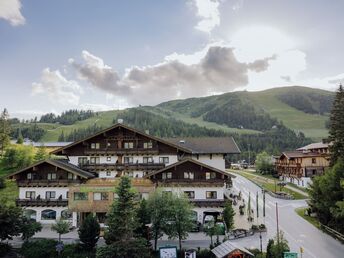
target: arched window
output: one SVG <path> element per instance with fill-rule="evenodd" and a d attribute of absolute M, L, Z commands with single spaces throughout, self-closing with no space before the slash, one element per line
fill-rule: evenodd
<path fill-rule="evenodd" d="M 72 212 L 68 210 L 63 210 L 61 213 L 61 219 L 65 220 L 69 220 L 72 219 Z"/>
<path fill-rule="evenodd" d="M 24 216 L 29 219 L 35 221 L 36 221 L 37 212 L 33 210 L 29 209 L 25 209 L 24 212 Z"/>
<path fill-rule="evenodd" d="M 49 209 L 45 210 L 44 209 L 41 213 L 41 219 L 44 220 L 56 220 L 56 211 Z"/>

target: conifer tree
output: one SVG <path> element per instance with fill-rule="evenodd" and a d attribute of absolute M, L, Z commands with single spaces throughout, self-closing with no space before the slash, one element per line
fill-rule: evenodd
<path fill-rule="evenodd" d="M 92 251 L 95 247 L 98 241 L 100 233 L 100 226 L 98 222 L 94 216 L 90 214 L 86 218 L 81 225 L 78 231 L 80 241 L 82 242 L 82 246 L 88 251 Z"/>
<path fill-rule="evenodd" d="M 118 241 L 124 241 L 132 239 L 134 235 L 134 231 L 137 227 L 137 223 L 135 207 L 135 198 L 136 194 L 131 187 L 131 182 L 127 176 L 122 177 L 118 186 L 116 189 L 116 192 L 118 196 L 118 199 L 114 201 L 113 205 L 112 205 L 108 214 L 108 222 L 107 220 L 108 229 L 105 234 L 106 243 L 112 243 Z"/>
<path fill-rule="evenodd" d="M 231 201 L 227 201 L 224 208 L 223 213 L 223 218 L 226 225 L 227 231 L 231 231 L 234 227 L 234 220 L 235 212 L 233 208 L 232 203 Z"/>
<path fill-rule="evenodd" d="M 4 151 L 5 147 L 10 143 L 10 135 L 11 129 L 9 121 L 9 114 L 6 108 L 5 108 L 1 114 L 0 117 L 0 154 L 1 156 Z"/>
<path fill-rule="evenodd" d="M 330 117 L 330 130 L 329 132 L 330 136 L 329 138 L 332 143 L 330 147 L 331 155 L 331 165 L 334 165 L 338 159 L 344 159 L 344 90 L 342 85 L 340 85 L 335 97 Z"/>

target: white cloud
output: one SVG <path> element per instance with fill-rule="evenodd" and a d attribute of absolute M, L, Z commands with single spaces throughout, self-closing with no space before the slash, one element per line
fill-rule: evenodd
<path fill-rule="evenodd" d="M 80 79 L 87 81 L 95 87 L 103 90 L 110 93 L 117 94 L 127 93 L 131 89 L 120 84 L 120 78 L 117 72 L 111 67 L 105 64 L 102 59 L 92 54 L 85 50 L 81 52 L 84 63 L 78 63 L 73 59 L 69 59 L 69 62 L 76 70 Z"/>
<path fill-rule="evenodd" d="M 0 3 L 0 18 L 4 19 L 10 22 L 11 25 L 16 26 L 25 24 L 25 19 L 21 13 L 20 8 L 21 10 L 21 2 L 18 0 L 1 0 Z"/>
<path fill-rule="evenodd" d="M 204 32 L 210 33 L 214 28 L 220 24 L 220 14 L 219 9 L 220 1 L 218 0 L 192 0 L 197 10 L 197 15 L 200 19 L 198 23 L 195 27 L 197 29 Z"/>
<path fill-rule="evenodd" d="M 66 105 L 74 105 L 72 106 L 78 105 L 81 92 L 82 94 L 82 89 L 79 84 L 75 81 L 71 80 L 67 80 L 66 78 L 62 76 L 59 70 L 51 71 L 50 68 L 45 68 L 42 72 L 40 82 L 36 82 L 32 83 L 32 95 L 44 95 L 48 97 L 50 101 L 57 104 Z"/>
<path fill-rule="evenodd" d="M 73 59 L 71 62 L 83 80 L 87 80 L 94 86 L 107 92 L 107 100 L 113 101 L 112 98 L 116 98 L 116 103 L 126 102 L 132 105 L 142 104 L 147 105 L 156 104 L 168 100 L 181 97 L 192 97 L 209 95 L 210 94 L 230 91 L 238 87 L 246 85 L 248 82 L 247 72 L 251 71 L 260 72 L 267 69 L 271 58 L 267 58 L 250 63 L 239 62 L 234 55 L 232 48 L 217 46 L 208 46 L 189 60 L 186 55 L 180 56 L 177 54 L 170 56 L 163 62 L 152 66 L 134 67 L 127 69 L 125 74 L 120 78 L 117 73 L 110 67 L 105 65 L 102 59 L 93 55 L 86 51 L 83 51 L 84 59 L 84 63 L 78 65 Z M 116 74 L 116 76 L 108 76 L 112 79 L 104 83 L 103 76 L 104 73 Z M 85 53 L 91 57 L 91 60 L 85 57 Z M 185 58 L 184 62 L 177 60 Z"/>

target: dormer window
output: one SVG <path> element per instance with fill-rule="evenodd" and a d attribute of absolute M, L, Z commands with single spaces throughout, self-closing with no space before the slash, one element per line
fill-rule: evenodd
<path fill-rule="evenodd" d="M 184 172 L 184 179 L 194 179 L 194 172 Z"/>
<path fill-rule="evenodd" d="M 124 142 L 124 148 L 127 149 L 133 149 L 134 147 L 134 143 L 132 142 Z"/>
<path fill-rule="evenodd" d="M 56 173 L 48 173 L 47 175 L 47 179 L 50 180 L 56 180 Z"/>
<path fill-rule="evenodd" d="M 143 146 L 145 149 L 149 149 L 153 148 L 153 144 L 150 140 L 149 142 L 144 142 Z"/>
<path fill-rule="evenodd" d="M 172 179 L 172 172 L 163 172 L 162 175 L 162 179 Z"/>
<path fill-rule="evenodd" d="M 100 149 L 100 143 L 91 143 L 91 149 Z"/>
<path fill-rule="evenodd" d="M 214 172 L 206 172 L 206 180 L 215 179 L 216 177 L 216 173 Z"/>
<path fill-rule="evenodd" d="M 68 177 L 68 181 L 69 180 L 77 179 L 77 176 L 72 173 L 68 172 L 67 179 Z"/>

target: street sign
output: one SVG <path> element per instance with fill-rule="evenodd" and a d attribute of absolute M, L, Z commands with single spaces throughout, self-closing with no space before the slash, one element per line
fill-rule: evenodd
<path fill-rule="evenodd" d="M 58 252 L 59 256 L 60 254 L 63 250 L 64 248 L 64 244 L 61 242 L 59 242 L 56 246 L 56 252 Z"/>
<path fill-rule="evenodd" d="M 289 252 L 284 252 L 284 258 L 297 258 L 298 256 L 298 254 L 297 253 Z"/>
<path fill-rule="evenodd" d="M 173 246 L 167 246 L 165 247 L 160 247 L 159 250 L 160 258 L 177 258 L 177 247 Z"/>

